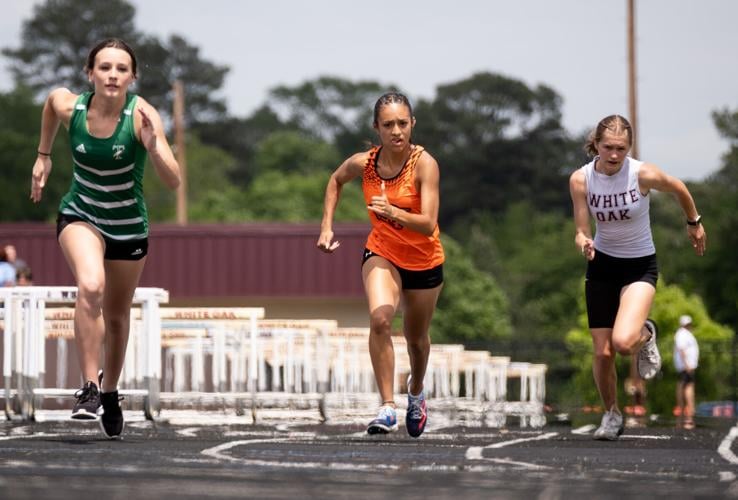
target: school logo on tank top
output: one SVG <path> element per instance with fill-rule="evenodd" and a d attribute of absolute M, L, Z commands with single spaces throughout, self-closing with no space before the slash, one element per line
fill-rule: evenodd
<path fill-rule="evenodd" d="M 116 144 L 112 146 L 113 151 L 113 158 L 117 160 L 119 160 L 123 159 L 123 155 L 125 151 L 125 145 L 120 145 Z"/>
<path fill-rule="evenodd" d="M 626 207 L 639 201 L 640 197 L 637 189 L 629 189 L 628 191 L 611 194 L 599 194 L 589 193 L 589 204 L 596 219 L 601 222 L 609 221 L 628 220 L 632 220 L 629 213 L 631 209 Z"/>

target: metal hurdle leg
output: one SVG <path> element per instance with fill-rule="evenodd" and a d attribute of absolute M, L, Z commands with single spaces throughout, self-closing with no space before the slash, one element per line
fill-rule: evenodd
<path fill-rule="evenodd" d="M 319 407 L 320 414 L 323 421 L 329 420 L 327 408 L 326 395 L 329 389 L 328 337 L 328 332 L 326 328 L 321 327 L 318 333 L 316 349 L 317 349 L 317 359 L 323 361 L 318 364 L 317 371 L 317 389 L 320 394 Z"/>
<path fill-rule="evenodd" d="M 12 410 L 11 389 L 13 376 L 14 356 L 15 344 L 17 340 L 14 335 L 15 331 L 15 326 L 13 310 L 14 308 L 14 301 L 11 294 L 2 295 L 3 300 L 4 316 L 4 335 L 3 342 L 4 346 L 3 359 L 3 375 L 4 383 L 5 411 L 6 419 L 10 420 L 12 416 Z"/>
<path fill-rule="evenodd" d="M 159 303 L 157 298 L 149 297 L 143 301 L 141 306 L 142 314 L 142 325 L 145 336 L 144 343 L 146 344 L 144 380 L 145 388 L 149 391 L 144 401 L 144 412 L 147 419 L 154 420 L 160 411 L 160 395 L 161 361 L 161 319 L 159 311 Z"/>

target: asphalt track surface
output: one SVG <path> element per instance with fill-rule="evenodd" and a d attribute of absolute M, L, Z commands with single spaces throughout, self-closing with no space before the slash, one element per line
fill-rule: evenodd
<path fill-rule="evenodd" d="M 617 443 L 592 440 L 593 424 L 552 423 L 536 430 L 513 424 L 502 428 L 456 424 L 453 420 L 437 417 L 434 426 L 431 406 L 429 429 L 419 440 L 407 436 L 402 422 L 399 431 L 386 436 L 367 436 L 363 422 L 350 418 L 324 423 L 288 415 L 252 423 L 250 418 L 214 413 L 173 413 L 156 422 L 146 421 L 138 413 L 126 412 L 127 424 L 122 440 L 106 440 L 95 422 L 80 423 L 58 416 L 35 422 L 4 421 L 0 423 L 0 498 L 116 499 L 157 498 L 341 498 L 362 499 L 395 498 L 537 498 L 541 499 L 578 498 L 738 498 L 738 428 L 733 420 L 721 419 L 702 420 L 694 431 L 679 430 L 668 423 L 628 429 Z"/>

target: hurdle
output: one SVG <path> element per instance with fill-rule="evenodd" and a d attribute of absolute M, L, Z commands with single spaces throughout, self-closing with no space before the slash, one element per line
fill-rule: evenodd
<path fill-rule="evenodd" d="M 45 373 L 45 312 L 47 304 L 64 304 L 75 303 L 77 296 L 77 286 L 18 286 L 0 288 L 0 299 L 3 303 L 4 340 L 3 375 L 6 418 L 11 419 L 14 414 L 19 414 L 22 420 L 34 420 L 35 397 L 57 396 L 73 394 L 75 390 L 60 388 L 47 389 L 39 386 Z M 153 419 L 159 408 L 159 383 L 161 376 L 161 322 L 158 305 L 169 301 L 169 293 L 162 288 L 139 287 L 134 291 L 133 304 L 140 307 L 141 325 L 144 336 L 141 349 L 142 361 L 143 390 L 129 391 L 130 396 L 144 396 L 144 412 L 147 418 Z M 13 408 L 13 395 L 18 404 Z"/>

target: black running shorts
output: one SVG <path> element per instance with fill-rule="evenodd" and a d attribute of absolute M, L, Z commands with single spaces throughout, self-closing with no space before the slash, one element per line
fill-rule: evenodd
<path fill-rule="evenodd" d="M 130 260 L 132 261 L 139 260 L 146 256 L 148 251 L 148 238 L 132 240 L 115 240 L 107 237 L 101 234 L 105 244 L 104 260 Z M 68 225 L 74 222 L 88 222 L 81 218 L 73 215 L 59 213 L 56 226 L 57 240 L 63 229 Z"/>
<path fill-rule="evenodd" d="M 401 285 L 403 290 L 412 289 L 430 289 L 435 288 L 443 283 L 443 264 L 427 270 L 421 270 L 417 271 L 401 268 L 385 258 L 391 264 L 397 269 L 401 279 Z M 379 255 L 365 248 L 363 253 L 362 266 L 371 257 Z"/>
<path fill-rule="evenodd" d="M 596 250 L 594 259 L 588 262 L 585 285 L 585 293 L 589 328 L 613 328 L 620 302 L 620 297 L 623 287 L 636 282 L 646 282 L 656 287 L 658 276 L 658 266 L 655 254 L 636 258 L 621 258 L 613 257 Z"/>

